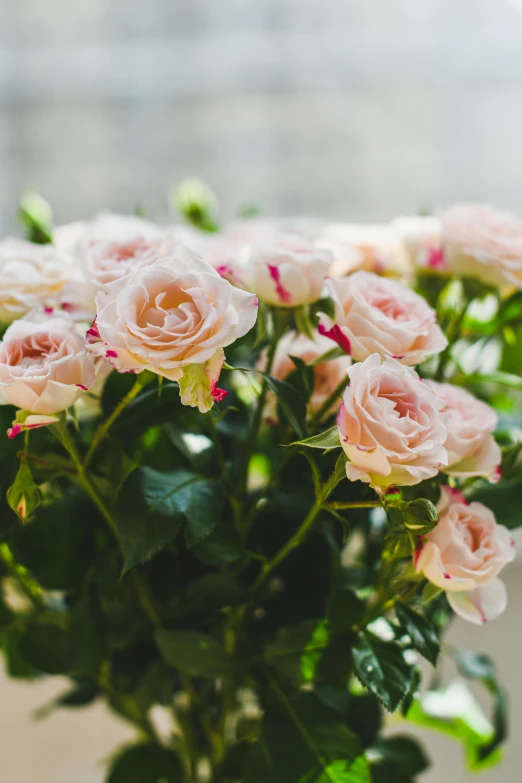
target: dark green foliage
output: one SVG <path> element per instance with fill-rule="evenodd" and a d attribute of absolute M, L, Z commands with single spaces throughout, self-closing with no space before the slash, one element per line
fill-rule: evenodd
<path fill-rule="evenodd" d="M 354 644 L 352 652 L 355 673 L 360 681 L 375 695 L 387 710 L 394 711 L 409 692 L 412 684 L 413 671 L 411 666 L 407 663 L 399 646 L 394 642 L 383 642 L 372 634 L 360 631 Z"/>
<path fill-rule="evenodd" d="M 150 743 L 145 743 L 140 745 L 130 746 L 119 754 L 112 762 L 107 779 L 107 783 L 183 783 L 184 777 L 182 766 L 178 757 L 171 751 L 158 745 Z"/>
<path fill-rule="evenodd" d="M 413 647 L 435 666 L 440 652 L 440 643 L 436 629 L 431 622 L 422 615 L 405 604 L 399 602 L 396 605 L 397 618 L 406 632 L 410 637 Z"/>

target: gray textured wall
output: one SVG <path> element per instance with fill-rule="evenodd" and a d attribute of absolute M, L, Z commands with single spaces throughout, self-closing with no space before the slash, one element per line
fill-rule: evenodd
<path fill-rule="evenodd" d="M 254 198 L 269 212 L 316 212 L 349 218 L 381 218 L 462 198 L 487 199 L 522 212 L 522 14 L 503 0 L 1 0 L 0 15 L 0 229 L 11 226 L 16 192 L 29 184 L 41 190 L 55 205 L 60 222 L 94 212 L 101 205 L 128 211 L 142 201 L 155 216 L 166 213 L 164 191 L 171 180 L 196 171 L 207 177 L 222 199 L 226 215 Z"/>
<path fill-rule="evenodd" d="M 273 213 L 315 212 L 347 219 L 381 219 L 462 198 L 489 200 L 522 213 L 522 14 L 504 0 L 0 0 L 0 232 L 13 229 L 17 193 L 28 185 L 39 189 L 55 206 L 59 223 L 93 213 L 102 206 L 126 211 L 143 202 L 155 217 L 166 214 L 165 191 L 170 181 L 194 172 L 205 176 L 220 195 L 226 215 L 252 199 Z M 128 733 L 100 709 L 52 717 L 45 723 L 30 723 L 30 712 L 57 690 L 54 681 L 28 686 L 0 681 L 2 783 L 100 783 L 103 776 L 99 763 Z M 484 630 L 457 621 L 452 634 L 458 644 L 493 653 L 509 686 L 515 727 L 506 765 L 483 775 L 482 782 L 519 783 L 521 762 L 522 681 L 520 670 L 522 568 L 514 566 L 509 574 L 510 606 L 505 616 Z M 467 781 L 459 750 L 450 740 L 429 738 L 436 764 L 425 783 Z"/>

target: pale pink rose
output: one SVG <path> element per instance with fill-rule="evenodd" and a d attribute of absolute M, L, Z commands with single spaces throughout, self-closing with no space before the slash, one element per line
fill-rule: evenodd
<path fill-rule="evenodd" d="M 318 249 L 308 239 L 295 235 L 287 234 L 276 237 L 271 244 L 259 244 L 251 246 L 247 261 L 247 287 L 258 295 L 260 299 L 272 305 L 287 308 L 299 306 L 317 301 L 321 296 L 324 286 L 325 277 L 331 262 L 331 256 L 329 251 Z"/>
<path fill-rule="evenodd" d="M 443 470 L 449 475 L 463 478 L 475 476 L 483 476 L 495 482 L 500 476 L 499 466 L 501 461 L 501 450 L 491 434 L 496 428 L 499 420 L 496 411 L 485 403 L 477 399 L 465 389 L 448 384 L 428 381 L 435 393 L 444 403 L 448 435 L 445 445 L 448 452 L 448 467 Z"/>
<path fill-rule="evenodd" d="M 422 382 L 415 371 L 390 358 L 382 360 L 378 354 L 374 354 L 363 362 L 354 364 L 348 370 L 350 384 L 345 391 L 337 422 L 342 447 L 349 460 L 346 466 L 347 478 L 369 483 L 378 491 L 392 486 L 413 485 L 436 475 L 447 463 L 447 453 L 444 446 L 447 434 L 441 415 L 443 404 L 428 385 Z"/>
<path fill-rule="evenodd" d="M 487 205 L 457 204 L 443 214 L 443 236 L 447 263 L 451 270 L 460 275 L 476 277 L 493 286 L 504 286 L 510 283 L 522 289 L 522 221 L 510 213 L 498 210 Z"/>
<path fill-rule="evenodd" d="M 290 357 L 295 356 L 309 365 L 314 363 L 318 359 L 332 349 L 332 342 L 328 339 L 316 333 L 312 339 L 292 331 L 285 334 L 278 344 L 270 374 L 277 379 L 284 380 L 295 370 L 296 366 Z M 314 379 L 314 385 L 308 408 L 310 414 L 317 411 L 339 384 L 344 377 L 348 383 L 346 371 L 351 364 L 350 356 L 343 356 L 313 365 Z M 268 402 L 265 412 L 267 419 L 276 420 L 277 412 L 277 401 L 272 395 Z M 266 352 L 263 352 L 258 363 L 259 368 L 264 370 L 266 363 Z M 331 411 L 338 407 L 338 403 L 334 402 Z"/>
<path fill-rule="evenodd" d="M 97 360 L 85 350 L 85 340 L 74 321 L 66 314 L 47 315 L 38 310 L 14 322 L 9 326 L 0 345 L 0 392 L 2 405 L 9 403 L 25 411 L 37 415 L 25 427 L 42 425 L 56 420 L 53 415 L 72 406 L 84 392 L 95 384 L 104 363 Z"/>
<path fill-rule="evenodd" d="M 445 262 L 442 241 L 442 222 L 440 218 L 435 216 L 401 216 L 392 220 L 390 226 L 401 238 L 404 244 L 412 266 L 443 272 L 448 270 Z"/>
<path fill-rule="evenodd" d="M 457 614 L 474 624 L 481 624 L 500 615 L 505 609 L 507 602 L 506 588 L 498 575 L 505 565 L 515 558 L 515 543 L 508 529 L 498 524 L 490 509 L 478 502 L 468 503 L 460 493 L 447 487 L 443 487 L 438 505 L 439 523 L 423 540 L 414 557 L 416 572 L 422 572 L 429 581 L 446 592 L 449 603 Z"/>
<path fill-rule="evenodd" d="M 245 288 L 249 288 L 250 282 L 249 265 L 253 247 L 260 245 L 264 246 L 273 244 L 282 231 L 277 222 L 259 218 L 239 220 L 230 224 L 220 233 L 208 235 L 198 246 L 194 246 L 190 241 L 184 243 L 189 247 L 197 252 L 202 258 L 213 266 L 219 274 L 234 285 Z"/>
<path fill-rule="evenodd" d="M 347 277 L 327 279 L 326 290 L 333 301 L 335 310 L 332 318 L 323 314 L 320 320 L 320 331 L 335 341 L 356 360 L 360 361 L 375 353 L 381 356 L 391 356 L 406 365 L 416 365 L 430 355 L 438 353 L 446 347 L 447 340 L 436 322 L 436 315 L 423 298 L 398 281 L 381 277 L 365 271 L 358 271 Z"/>
<path fill-rule="evenodd" d="M 379 274 L 402 277 L 407 276 L 409 271 L 408 258 L 403 240 L 393 226 L 382 224 L 359 224 L 337 223 L 324 226 L 317 239 L 317 246 L 329 250 L 333 255 L 333 260 L 328 273 L 333 276 L 344 276 L 361 269 Z"/>
<path fill-rule="evenodd" d="M 213 398 L 220 398 L 222 393 L 216 385 L 224 360 L 223 349 L 248 332 L 255 323 L 257 315 L 256 297 L 233 286 L 221 277 L 211 266 L 180 245 L 176 256 L 134 269 L 130 275 L 109 284 L 96 296 L 97 318 L 87 335 L 91 351 L 105 356 L 119 372 L 137 372 L 147 370 L 179 383 L 183 404 L 197 405 L 203 412 L 211 407 Z"/>
<path fill-rule="evenodd" d="M 56 229 L 54 239 L 56 245 L 76 255 L 83 267 L 86 277 L 92 288 L 93 295 L 107 284 L 119 279 L 136 267 L 150 264 L 175 252 L 182 236 L 173 229 L 165 229 L 139 217 L 121 215 L 110 213 L 103 213 L 88 223 L 76 223 Z"/>
<path fill-rule="evenodd" d="M 72 256 L 55 248 L 51 245 L 41 245 L 18 239 L 7 239 L 0 242 L 0 323 L 9 323 L 37 307 L 59 308 L 68 296 L 67 291 L 82 279 L 81 273 Z"/>

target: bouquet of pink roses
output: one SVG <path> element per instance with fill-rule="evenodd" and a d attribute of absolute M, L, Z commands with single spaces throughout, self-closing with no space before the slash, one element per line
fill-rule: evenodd
<path fill-rule="evenodd" d="M 453 613 L 480 626 L 503 612 L 508 596 L 500 572 L 516 556 L 511 530 L 522 523 L 518 502 L 521 490 L 522 222 L 484 206 L 458 205 L 438 217 L 398 218 L 386 225 L 329 224 L 323 221 L 244 219 L 220 229 L 208 191 L 192 184 L 179 199 L 186 222 L 164 227 L 140 218 L 103 214 L 91 221 L 53 229 L 46 204 L 33 195 L 22 202 L 29 239 L 0 241 L 0 386 L 3 445 L 1 455 L 0 630 L 8 674 L 19 679 L 64 674 L 71 684 L 53 706 L 75 710 L 100 699 L 137 729 L 136 743 L 116 751 L 106 774 L 109 783 L 410 783 L 429 765 L 425 752 L 406 731 L 415 723 L 448 733 L 463 744 L 470 768 L 479 769 L 498 760 L 506 733 L 505 694 L 488 657 L 441 645 Z M 453 657 L 463 678 L 483 683 L 491 698 L 491 716 L 482 715 L 462 681 L 421 686 L 420 656 L 435 665 L 442 654 Z M 384 731 L 391 720 L 400 731 Z"/>

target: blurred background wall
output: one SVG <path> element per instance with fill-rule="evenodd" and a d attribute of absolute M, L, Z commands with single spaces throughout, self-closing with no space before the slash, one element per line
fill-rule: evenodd
<path fill-rule="evenodd" d="M 444 205 L 459 198 L 484 199 L 522 212 L 522 14 L 506 0 L 0 0 L 0 230 L 12 229 L 16 193 L 27 185 L 37 188 L 54 204 L 59 222 L 91 214 L 102 206 L 130 211 L 140 202 L 155 216 L 166 215 L 165 192 L 170 182 L 193 172 L 205 177 L 220 196 L 227 217 L 247 202 L 256 201 L 265 211 L 278 213 L 317 212 L 347 219 L 385 219 L 395 214 Z"/>
<path fill-rule="evenodd" d="M 458 199 L 486 200 L 522 213 L 522 13 L 506 0 L 0 0 L 0 233 L 16 230 L 17 193 L 28 186 L 37 189 L 52 203 L 59 223 L 90 215 L 102 207 L 128 212 L 143 204 L 152 217 L 167 217 L 166 191 L 171 183 L 193 172 L 206 178 L 220 197 L 225 218 L 253 201 L 270 214 L 318 213 L 348 220 L 376 220 L 446 205 Z M 102 759 L 131 733 L 100 709 L 63 713 L 35 723 L 30 714 L 61 687 L 53 680 L 29 686 L 0 679 L 0 747 L 2 783 L 102 783 Z M 507 575 L 511 605 L 503 617 L 483 630 L 456 621 L 450 636 L 456 644 L 493 654 L 509 688 L 514 728 L 505 765 L 481 776 L 482 783 L 521 783 L 522 678 L 520 674 L 522 569 L 516 564 Z M 447 739 L 428 737 L 435 764 L 424 783 L 463 783 L 472 779 L 465 773 L 460 749 Z"/>

